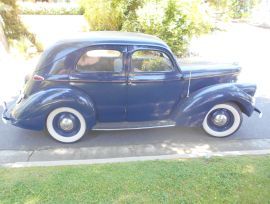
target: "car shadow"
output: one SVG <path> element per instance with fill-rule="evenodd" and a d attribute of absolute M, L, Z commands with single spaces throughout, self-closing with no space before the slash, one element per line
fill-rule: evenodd
<path fill-rule="evenodd" d="M 108 131 L 90 131 L 78 142 L 71 144 L 64 144 L 56 141 L 41 131 L 34 131 L 22 129 L 8 124 L 7 125 L 0 121 L 0 149 L 17 150 L 41 150 L 59 148 L 81 148 L 88 147 L 117 148 L 126 147 L 133 148 L 133 152 L 140 151 L 144 151 L 144 148 L 153 148 L 153 151 L 159 150 L 166 154 L 178 153 L 179 149 L 186 147 L 200 148 L 209 150 L 210 151 L 219 151 L 218 147 L 215 144 L 230 140 L 238 140 L 261 139 L 270 138 L 268 134 L 270 131 L 269 121 L 270 115 L 270 98 L 258 97 L 257 100 L 257 106 L 262 110 L 264 114 L 263 118 L 259 119 L 258 114 L 254 113 L 251 118 L 244 117 L 243 124 L 239 131 L 230 137 L 222 138 L 216 138 L 208 136 L 201 128 L 175 127 L 167 128 L 161 128 L 138 130 Z M 12 102 L 11 100 L 8 105 L 15 101 L 17 97 L 14 97 Z M 3 107 L 1 107 L 0 111 L 3 112 Z M 145 147 L 141 149 L 138 147 Z"/>

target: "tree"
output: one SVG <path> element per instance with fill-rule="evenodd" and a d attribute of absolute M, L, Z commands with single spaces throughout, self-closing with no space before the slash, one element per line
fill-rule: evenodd
<path fill-rule="evenodd" d="M 8 49 L 8 45 L 6 37 L 4 31 L 3 26 L 3 22 L 0 16 L 0 53 L 2 52 L 6 52 Z M 7 10 L 9 7 L 4 4 L 1 1 L 0 4 L 0 12 L 4 10 Z"/>
<path fill-rule="evenodd" d="M 1 0 L 2 2 L 2 6 L 0 7 L 5 7 L 5 9 L 1 9 L 0 12 L 3 22 L 3 27 L 4 33 L 8 41 L 17 40 L 19 40 L 25 38 L 29 40 L 37 49 L 38 51 L 42 51 L 42 47 L 37 41 L 35 35 L 29 32 L 23 24 L 20 19 L 18 13 L 18 9 L 16 4 L 16 0 Z"/>

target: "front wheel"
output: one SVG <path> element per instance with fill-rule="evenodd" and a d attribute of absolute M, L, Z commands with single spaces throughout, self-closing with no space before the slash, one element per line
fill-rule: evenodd
<path fill-rule="evenodd" d="M 240 109 L 236 104 L 230 103 L 226 103 L 222 104 L 218 104 L 213 107 L 207 114 L 203 122 L 203 128 L 205 132 L 212 136 L 217 137 L 225 137 L 231 135 L 237 131 L 240 127 L 243 119 L 241 110 Z"/>
<path fill-rule="evenodd" d="M 75 142 L 82 138 L 86 132 L 86 123 L 84 118 L 82 114 L 76 110 L 72 108 L 66 107 L 63 107 L 55 109 L 47 116 L 46 127 L 48 132 L 52 137 L 58 141 L 65 143 L 70 143 Z"/>

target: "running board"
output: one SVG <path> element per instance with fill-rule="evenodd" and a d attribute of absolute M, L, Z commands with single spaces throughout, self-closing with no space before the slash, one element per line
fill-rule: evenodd
<path fill-rule="evenodd" d="M 175 126 L 175 122 L 171 120 L 163 120 L 161 121 L 152 121 L 134 122 L 106 122 L 98 123 L 91 129 L 94 130 L 124 130 L 141 129 L 160 128 L 163 127 L 170 127 Z"/>

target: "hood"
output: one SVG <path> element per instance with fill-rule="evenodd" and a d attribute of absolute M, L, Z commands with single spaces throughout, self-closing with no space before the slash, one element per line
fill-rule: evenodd
<path fill-rule="evenodd" d="M 180 65 L 181 70 L 184 78 L 189 78 L 191 75 L 191 79 L 196 79 L 214 77 L 228 77 L 232 76 L 233 77 L 237 77 L 241 71 L 241 67 L 238 65 L 234 63 L 213 63 L 206 62 L 202 63 L 182 63 L 182 66 Z"/>
<path fill-rule="evenodd" d="M 233 83 L 237 82 L 237 77 L 239 74 L 241 69 L 240 66 L 234 63 L 223 63 L 201 62 L 196 62 L 192 61 L 192 63 L 180 63 L 180 67 L 183 75 L 183 78 L 188 81 L 189 81 L 190 85 L 190 93 L 198 90 L 207 86 L 210 86 L 215 84 L 228 83 Z"/>

